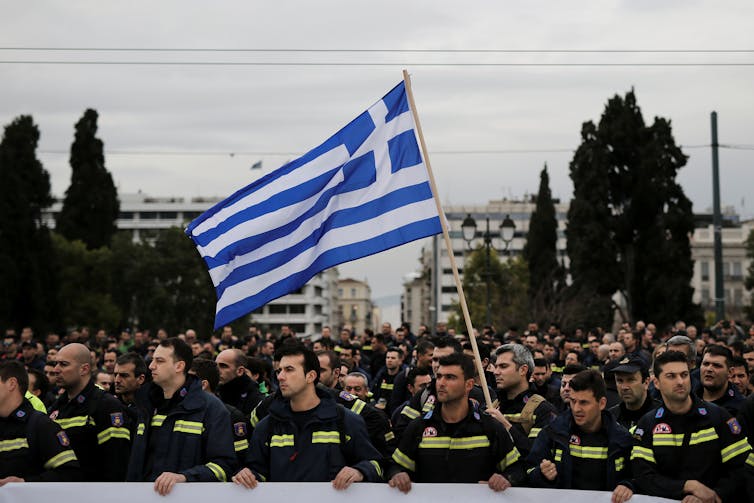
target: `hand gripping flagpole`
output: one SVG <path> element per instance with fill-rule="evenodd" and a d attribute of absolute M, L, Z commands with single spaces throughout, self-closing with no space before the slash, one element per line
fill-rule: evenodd
<path fill-rule="evenodd" d="M 403 74 L 407 96 L 410 105 L 427 171 L 431 188 L 440 218 L 444 239 L 448 254 L 467 330 L 472 347 L 477 370 L 488 409 L 493 407 L 482 363 L 468 309 L 454 255 L 445 217 L 439 197 L 423 135 L 415 102 L 412 93 L 410 77 L 408 73 L 404 68 Z"/>

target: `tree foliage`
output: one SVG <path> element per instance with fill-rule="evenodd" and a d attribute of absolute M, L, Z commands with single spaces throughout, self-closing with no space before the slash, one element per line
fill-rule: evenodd
<path fill-rule="evenodd" d="M 582 323 L 609 326 L 612 315 L 612 295 L 619 290 L 627 300 L 628 321 L 647 319 L 659 324 L 667 324 L 679 318 L 696 321 L 700 313 L 699 307 L 692 304 L 693 289 L 690 285 L 693 269 L 689 238 L 694 229 L 691 203 L 676 180 L 677 173 L 686 163 L 687 158 L 676 144 L 668 120 L 657 117 L 649 127 L 645 124 L 634 94 L 632 90 L 623 98 L 617 95 L 609 100 L 598 126 L 590 121 L 582 126 L 582 141 L 569 167 L 574 185 L 574 198 L 569 209 L 567 235 L 572 285 L 569 290 L 574 306 L 579 306 Z"/>
<path fill-rule="evenodd" d="M 540 323 L 563 321 L 555 317 L 556 305 L 558 301 L 559 293 L 565 286 L 565 272 L 557 258 L 557 221 L 555 207 L 549 185 L 549 177 L 546 164 L 540 174 L 540 184 L 536 200 L 535 210 L 532 214 L 530 221 L 526 244 L 523 250 L 523 257 L 527 263 L 529 276 L 529 299 L 530 319 L 536 320 Z"/>
<path fill-rule="evenodd" d="M 68 239 L 83 241 L 90 250 L 108 245 L 117 230 L 116 221 L 119 211 L 119 203 L 115 186 L 111 175 L 106 168 L 103 150 L 103 142 L 96 137 L 98 115 L 95 110 L 87 109 L 75 127 L 75 138 L 71 148 L 70 164 L 72 169 L 70 185 L 66 192 L 62 208 L 56 224 L 56 230 Z"/>
<path fill-rule="evenodd" d="M 55 318 L 57 311 L 54 294 L 56 286 L 54 269 L 50 263 L 52 250 L 49 231 L 42 220 L 42 211 L 52 204 L 49 175 L 35 155 L 40 133 L 31 116 L 20 116 L 6 126 L 0 148 L 0 323 L 4 326 L 20 326 L 33 324 L 40 329 L 48 328 Z"/>

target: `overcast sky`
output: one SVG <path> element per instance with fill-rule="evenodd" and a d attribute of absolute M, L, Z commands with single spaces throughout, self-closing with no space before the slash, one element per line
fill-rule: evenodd
<path fill-rule="evenodd" d="M 4 126 L 20 114 L 32 114 L 41 131 L 40 158 L 51 175 L 54 195 L 62 196 L 70 179 L 68 156 L 74 125 L 87 107 L 100 112 L 99 135 L 106 145 L 106 163 L 122 193 L 141 191 L 156 196 L 227 196 L 261 174 L 248 168 L 262 159 L 265 173 L 315 146 L 368 107 L 401 80 L 401 68 L 410 70 L 416 101 L 443 203 L 469 205 L 503 197 L 515 198 L 537 191 L 539 170 L 548 163 L 554 195 L 568 201 L 573 191 L 567 169 L 584 120 L 598 120 L 608 98 L 634 88 L 647 123 L 657 115 L 671 119 L 676 140 L 691 158 L 679 178 L 697 213 L 711 207 L 710 111 L 718 111 L 720 144 L 754 145 L 754 66 L 467 66 L 471 63 L 739 63 L 754 64 L 754 2 L 652 1 L 647 0 L 559 2 L 336 1 L 266 2 L 238 1 L 2 2 L 0 26 L 0 120 Z M 402 275 L 416 269 L 420 242 L 340 267 L 341 275 L 369 279 L 375 298 L 400 293 Z M 726 149 L 720 151 L 722 200 L 746 217 L 754 216 L 753 178 L 754 150 Z M 9 48 L 168 49 L 273 49 L 372 50 L 368 52 L 288 52 L 22 51 Z M 467 53 L 462 50 L 683 50 L 743 52 L 617 53 Z M 160 64 L 32 64 L 28 61 L 152 62 Z M 274 64 L 225 66 L 163 64 L 222 62 Z M 445 52 L 387 52 L 396 50 L 432 50 Z"/>

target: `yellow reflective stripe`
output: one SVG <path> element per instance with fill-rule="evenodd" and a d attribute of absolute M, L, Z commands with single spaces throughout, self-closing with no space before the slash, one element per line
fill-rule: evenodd
<path fill-rule="evenodd" d="M 504 414 L 504 417 L 510 420 L 519 420 L 521 417 L 521 413 L 511 413 L 509 414 Z"/>
<path fill-rule="evenodd" d="M 422 408 L 422 412 L 425 413 L 434 410 L 434 402 L 432 402 L 426 401 Z"/>
<path fill-rule="evenodd" d="M 608 448 L 606 447 L 578 446 L 580 445 L 570 445 L 570 452 L 571 456 L 572 456 L 584 459 L 607 459 L 608 455 Z"/>
<path fill-rule="evenodd" d="M 145 424 L 143 423 L 139 423 L 137 427 L 137 430 L 136 434 L 139 435 L 143 435 L 145 431 Z"/>
<path fill-rule="evenodd" d="M 376 471 L 379 478 L 382 479 L 383 477 L 382 469 L 379 463 L 380 462 L 378 462 L 374 460 L 370 460 L 370 463 L 374 466 Z"/>
<path fill-rule="evenodd" d="M 350 441 L 352 437 L 349 435 L 345 435 L 346 441 L 347 442 L 349 442 Z"/>
<path fill-rule="evenodd" d="M 514 463 L 520 459 L 520 454 L 518 450 L 514 447 L 506 456 L 505 458 L 498 463 L 498 466 L 501 471 L 503 471 Z"/>
<path fill-rule="evenodd" d="M 528 437 L 531 438 L 536 438 L 541 430 L 541 428 L 532 428 L 529 433 Z"/>
<path fill-rule="evenodd" d="M 416 471 L 416 466 L 415 461 L 410 458 L 406 455 L 399 449 L 396 449 L 393 454 L 392 459 L 397 463 L 407 469 L 411 471 Z"/>
<path fill-rule="evenodd" d="M 261 474 L 258 474 L 257 472 L 257 476 L 260 481 L 265 482 L 267 481 L 266 477 Z"/>
<path fill-rule="evenodd" d="M 683 445 L 684 434 L 665 434 L 660 433 L 654 434 L 652 440 L 653 446 L 672 447 L 679 447 Z"/>
<path fill-rule="evenodd" d="M 163 423 L 167 416 L 165 415 L 157 415 L 157 414 L 152 417 L 151 423 L 150 423 L 152 427 L 158 427 L 162 426 Z"/>
<path fill-rule="evenodd" d="M 364 408 L 366 404 L 365 402 L 359 399 L 358 399 L 356 400 L 355 400 L 351 409 L 351 411 L 357 414 L 361 414 L 361 413 Z"/>
<path fill-rule="evenodd" d="M 394 433 L 391 430 L 384 435 L 384 437 L 386 441 L 390 441 L 394 439 L 395 437 Z"/>
<path fill-rule="evenodd" d="M 287 435 L 272 435 L 270 442 L 270 447 L 279 447 L 294 446 L 294 435 L 289 434 Z"/>
<path fill-rule="evenodd" d="M 690 439 L 689 445 L 696 445 L 705 442 L 716 440 L 719 438 L 714 427 L 692 433 Z"/>
<path fill-rule="evenodd" d="M 316 431 L 312 433 L 312 443 L 327 443 L 340 444 L 340 433 L 337 431 Z"/>
<path fill-rule="evenodd" d="M 75 453 L 72 449 L 68 449 L 64 451 L 51 458 L 44 464 L 44 469 L 49 470 L 54 469 L 66 463 L 77 460 Z"/>
<path fill-rule="evenodd" d="M 406 406 L 401 410 L 401 415 L 404 415 L 410 419 L 415 419 L 419 417 L 420 413 L 420 412 L 408 406 Z"/>
<path fill-rule="evenodd" d="M 616 472 L 621 472 L 624 468 L 625 463 L 625 459 L 624 457 L 620 457 L 615 460 L 615 468 Z"/>
<path fill-rule="evenodd" d="M 748 442 L 746 438 L 745 438 L 726 447 L 721 450 L 722 462 L 724 463 L 739 455 L 752 449 Z"/>
<path fill-rule="evenodd" d="M 128 440 L 130 441 L 130 432 L 127 428 L 121 427 L 111 427 L 104 430 L 97 435 L 99 445 L 103 444 L 109 440 L 113 438 L 118 438 Z"/>
<path fill-rule="evenodd" d="M 651 449 L 640 446 L 634 446 L 631 455 L 630 460 L 639 459 L 643 459 L 649 462 L 656 464 L 653 451 Z"/>
<path fill-rule="evenodd" d="M 181 420 L 177 420 L 174 425 L 173 432 L 181 432 L 200 435 L 203 433 L 204 429 L 203 425 L 201 422 Z"/>
<path fill-rule="evenodd" d="M 29 447 L 28 442 L 26 438 L 17 438 L 1 441 L 0 442 L 0 452 L 6 452 L 20 449 Z"/>
<path fill-rule="evenodd" d="M 76 416 L 68 418 L 58 419 L 54 420 L 64 429 L 67 429 L 75 427 L 82 427 L 88 425 L 94 425 L 95 423 L 91 417 L 87 416 Z"/>
<path fill-rule="evenodd" d="M 249 444 L 247 439 L 242 439 L 244 440 L 239 440 L 234 442 L 234 450 L 237 452 L 242 451 L 248 448 Z"/>
<path fill-rule="evenodd" d="M 420 443 L 418 448 L 443 448 L 455 450 L 460 450 L 489 447 L 490 443 L 488 438 L 484 436 L 458 437 L 454 438 L 444 436 L 442 437 L 424 437 Z"/>
<path fill-rule="evenodd" d="M 555 452 L 554 456 L 554 460 L 557 462 L 559 462 L 562 460 L 562 456 L 563 452 L 561 449 L 556 449 Z"/>
<path fill-rule="evenodd" d="M 753 467 L 754 467 L 754 452 L 750 452 L 747 458 L 746 463 L 747 464 Z"/>
<path fill-rule="evenodd" d="M 226 482 L 227 478 L 224 470 L 218 465 L 212 462 L 210 462 L 205 465 L 210 469 L 218 480 L 222 482 Z"/>
<path fill-rule="evenodd" d="M 259 420 L 256 414 L 256 407 L 252 412 L 250 418 L 250 423 L 253 428 L 255 428 L 259 421 Z"/>
<path fill-rule="evenodd" d="M 394 388 L 394 384 L 390 384 L 385 382 L 383 382 L 380 387 L 381 389 L 388 390 L 393 390 Z"/>

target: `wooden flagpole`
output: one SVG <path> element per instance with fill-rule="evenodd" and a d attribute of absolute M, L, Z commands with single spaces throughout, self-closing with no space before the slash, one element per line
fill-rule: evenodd
<path fill-rule="evenodd" d="M 492 407 L 492 402 L 487 383 L 484 370 L 473 329 L 467 305 L 455 259 L 445 217 L 439 197 L 423 135 L 411 87 L 410 76 L 404 68 L 403 75 L 407 96 L 413 116 L 429 178 L 430 184 L 440 219 L 443 235 L 449 258 L 467 330 L 472 347 L 475 361 L 488 409 Z"/>

